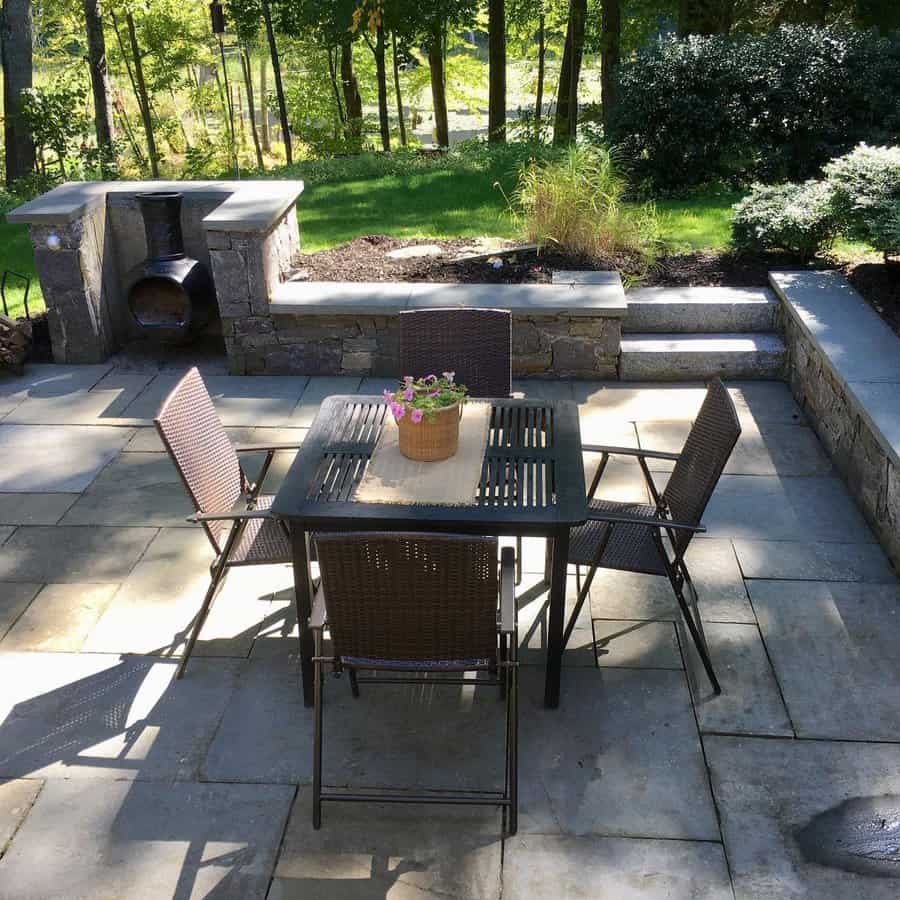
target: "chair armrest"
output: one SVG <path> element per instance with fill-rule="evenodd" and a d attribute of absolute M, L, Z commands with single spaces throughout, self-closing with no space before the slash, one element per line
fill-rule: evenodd
<path fill-rule="evenodd" d="M 503 547 L 501 554 L 500 593 L 500 628 L 502 633 L 511 634 L 516 631 L 515 569 L 515 554 L 512 547 Z"/>
<path fill-rule="evenodd" d="M 207 513 L 197 512 L 187 517 L 186 521 L 193 523 L 198 523 L 218 521 L 236 521 L 250 519 L 260 519 L 271 518 L 271 513 L 267 510 L 249 510 L 245 511 L 239 511 L 216 513 Z"/>
<path fill-rule="evenodd" d="M 245 444 L 235 445 L 235 450 L 237 453 L 248 452 L 257 452 L 266 451 L 275 452 L 285 450 L 292 450 L 299 449 L 303 443 L 291 442 L 282 442 L 284 443 L 264 444 Z"/>
<path fill-rule="evenodd" d="M 627 448 L 612 446 L 586 444 L 582 444 L 582 450 L 586 452 L 605 453 L 612 455 L 624 455 L 677 461 L 681 454 L 658 451 L 647 450 L 640 448 Z"/>
<path fill-rule="evenodd" d="M 591 509 L 588 513 L 588 520 L 606 522 L 612 524 L 628 524 L 688 531 L 695 533 L 705 533 L 707 529 L 701 525 L 695 526 L 667 519 L 635 517 L 598 512 Z"/>
<path fill-rule="evenodd" d="M 320 581 L 318 588 L 314 591 L 311 614 L 309 618 L 309 627 L 313 630 L 320 630 L 324 628 L 326 620 L 326 608 L 324 592 Z"/>

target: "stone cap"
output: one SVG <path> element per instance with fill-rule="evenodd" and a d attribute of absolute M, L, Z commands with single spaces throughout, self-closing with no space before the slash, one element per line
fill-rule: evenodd
<path fill-rule="evenodd" d="M 204 218 L 203 227 L 209 231 L 263 232 L 272 227 L 296 201 L 304 189 L 304 182 L 292 180 L 255 179 L 246 181 L 138 181 L 68 182 L 9 212 L 6 217 L 8 222 L 47 225 L 68 224 L 91 212 L 109 199 L 113 202 L 120 196 L 128 197 L 144 191 L 176 191 L 201 198 L 223 199 L 221 203 Z"/>
<path fill-rule="evenodd" d="M 404 310 L 442 307 L 457 308 L 494 308 L 507 309 L 519 315 L 553 316 L 562 314 L 574 317 L 622 317 L 628 312 L 624 292 L 618 273 L 605 273 L 610 276 L 601 284 L 479 284 L 379 282 L 284 282 L 275 289 L 271 299 L 270 313 L 284 315 L 392 315 Z"/>
<path fill-rule="evenodd" d="M 840 272 L 833 271 L 772 271 L 769 275 L 770 283 L 782 301 L 786 312 L 821 353 L 825 364 L 841 386 L 857 402 L 859 413 L 870 427 L 875 438 L 896 465 L 900 466 L 900 340 L 883 320 L 864 300 Z"/>

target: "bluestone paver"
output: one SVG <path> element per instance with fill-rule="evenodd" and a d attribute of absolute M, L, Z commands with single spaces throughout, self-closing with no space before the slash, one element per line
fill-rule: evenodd
<path fill-rule="evenodd" d="M 77 582 L 106 583 L 122 581 L 133 567 L 157 532 L 155 528 L 121 528 L 65 526 L 22 526 L 0 548 L 0 581 L 33 582 Z"/>
<path fill-rule="evenodd" d="M 6 634 L 18 620 L 41 588 L 41 584 L 25 582 L 18 583 L 14 582 L 0 582 L 0 639 Z"/>
<path fill-rule="evenodd" d="M 0 425 L 0 450 L 4 463 L 0 475 L 0 492 L 27 493 L 50 492 L 79 492 L 85 489 L 104 466 L 116 456 L 132 436 L 132 429 L 109 426 L 67 426 L 7 425 Z"/>
<path fill-rule="evenodd" d="M 0 644 L 0 651 L 20 650 L 57 651 L 78 652 L 86 637 L 118 589 L 119 584 L 51 584 L 45 586 L 18 619 L 15 624 Z"/>
<path fill-rule="evenodd" d="M 727 385 L 742 423 L 753 423 L 758 426 L 768 424 L 799 424 L 804 422 L 803 414 L 794 399 L 788 386 L 782 382 L 772 381 L 754 381 L 728 380 Z"/>
<path fill-rule="evenodd" d="M 265 898 L 294 790 L 274 785 L 167 784 L 72 781 L 54 781 L 47 783 L 8 853 L 0 862 L 0 896 L 6 900 L 91 898 L 97 900 L 216 897 L 225 900 L 261 900 Z"/>
<path fill-rule="evenodd" d="M 12 780 L 0 780 L 0 858 L 4 854 L 17 831 L 25 819 L 41 789 L 43 782 L 38 779 L 14 779 Z"/>
<path fill-rule="evenodd" d="M 61 520 L 62 525 L 187 526 L 186 517 L 194 513 L 195 509 L 168 454 L 129 452 L 121 454 L 102 471 Z"/>
<path fill-rule="evenodd" d="M 744 576 L 749 579 L 834 581 L 854 581 L 878 583 L 895 583 L 896 576 L 885 554 L 877 544 L 788 541 L 736 540 L 734 546 Z"/>
<path fill-rule="evenodd" d="M 571 900 L 596 900 L 600 898 L 629 900 L 733 900 L 725 856 L 721 844 L 709 842 L 654 840 L 591 836 L 520 834 L 507 839 L 504 850 L 503 891 L 504 900 L 531 900 L 538 897 L 556 897 Z"/>
<path fill-rule="evenodd" d="M 714 667 L 722 689 L 722 695 L 714 695 L 698 655 L 685 628 L 681 632 L 690 670 L 695 707 L 701 731 L 740 734 L 771 735 L 792 737 L 794 733 L 774 674 L 758 629 L 756 625 L 708 622 L 703 627 Z"/>
<path fill-rule="evenodd" d="M 310 377 L 297 405 L 292 412 L 290 418 L 291 425 L 307 428 L 311 425 L 322 401 L 328 396 L 338 394 L 352 394 L 356 392 L 362 380 L 360 376 L 314 376 Z"/>
<path fill-rule="evenodd" d="M 500 900 L 502 843 L 499 811 L 490 808 L 437 806 L 431 807 L 382 804 L 326 804 L 323 808 L 323 827 L 314 831 L 311 822 L 311 789 L 299 789 L 281 849 L 268 900 L 305 900 L 316 897 L 344 900 L 367 897 L 389 897 L 398 900 L 418 900 L 423 897 L 451 897 L 460 900 Z"/>
<path fill-rule="evenodd" d="M 900 655 L 896 652 L 900 638 L 900 586 L 847 583 L 772 581 L 751 581 L 748 587 L 765 641 L 798 736 L 812 738 L 900 741 Z"/>
<path fill-rule="evenodd" d="M 677 671 L 569 668 L 564 673 L 559 709 L 549 710 L 543 706 L 543 671 L 527 666 L 522 673 L 523 690 L 520 704 L 521 760 L 519 829 L 525 833 L 599 834 L 638 837 L 663 837 L 687 840 L 719 840 L 719 832 L 684 673 Z"/>
<path fill-rule="evenodd" d="M 674 628 L 671 622 L 632 621 L 593 619 L 593 628 L 596 645 L 597 665 L 609 667 L 679 669 L 684 668 Z"/>
<path fill-rule="evenodd" d="M 884 798 L 887 809 L 896 810 L 896 798 L 900 793 L 900 747 L 893 745 L 728 737 L 707 737 L 704 742 L 723 831 L 736 900 L 886 900 L 897 897 L 897 878 L 867 876 L 810 860 L 801 849 L 801 834 L 817 816 L 856 798 Z M 831 834 L 831 840 L 860 851 L 858 863 L 865 862 L 864 831 L 855 830 Z M 896 861 L 896 827 L 892 821 L 887 844 L 881 844 L 881 858 Z"/>
<path fill-rule="evenodd" d="M 4 676 L 0 693 L 0 777 L 34 777 L 168 781 L 197 779 L 201 762 L 237 682 L 241 664 L 236 661 L 195 659 L 183 680 L 175 682 L 176 661 L 156 658 L 91 654 L 0 652 L 0 672 Z"/>
<path fill-rule="evenodd" d="M 79 497 L 78 493 L 0 493 L 0 522 L 11 525 L 55 525 Z"/>

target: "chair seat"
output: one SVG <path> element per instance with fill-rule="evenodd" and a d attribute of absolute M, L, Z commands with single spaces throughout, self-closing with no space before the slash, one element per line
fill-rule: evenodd
<path fill-rule="evenodd" d="M 254 519 L 248 520 L 240 539 L 230 555 L 227 565 L 263 564 L 268 563 L 292 563 L 291 544 L 283 523 L 275 518 L 270 519 Z M 270 510 L 275 495 L 262 494 L 257 497 L 256 510 Z"/>
<path fill-rule="evenodd" d="M 655 575 L 666 575 L 665 564 L 654 538 L 652 527 L 638 524 L 608 523 L 589 519 L 585 524 L 571 529 L 568 563 L 591 566 L 598 548 L 611 528 L 613 529 L 598 565 L 603 568 Z M 658 515 L 656 508 L 648 505 L 594 499 L 589 502 L 589 509 L 596 512 L 622 515 L 638 518 L 657 519 Z"/>

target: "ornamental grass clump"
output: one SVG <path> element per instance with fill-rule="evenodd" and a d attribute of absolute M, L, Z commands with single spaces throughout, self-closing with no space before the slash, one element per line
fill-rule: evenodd
<path fill-rule="evenodd" d="M 468 390 L 466 386 L 455 382 L 455 372 L 445 372 L 439 377 L 433 374 L 422 377 L 405 376 L 399 388 L 395 391 L 385 390 L 383 394 L 394 418 L 398 423 L 408 416 L 408 421 L 414 424 L 424 421 L 432 421 L 441 410 L 464 404 Z"/>
<path fill-rule="evenodd" d="M 655 257 L 659 247 L 657 215 L 653 204 L 634 206 L 623 203 L 628 184 L 618 169 L 610 152 L 604 147 L 570 147 L 558 160 L 531 162 L 520 169 L 518 183 L 512 198 L 513 213 L 521 219 L 524 238 L 542 248 L 551 245 L 563 251 L 593 259 L 625 256 L 647 267 Z"/>

